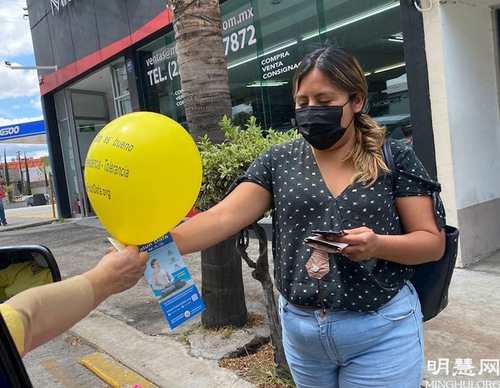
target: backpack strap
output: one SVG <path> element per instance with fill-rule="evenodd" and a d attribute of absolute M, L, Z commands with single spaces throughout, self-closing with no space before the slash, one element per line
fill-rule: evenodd
<path fill-rule="evenodd" d="M 393 193 L 395 193 L 396 183 L 396 170 L 393 156 L 388 137 L 386 138 L 382 146 L 382 152 L 384 160 L 391 174 Z M 431 195 L 433 202 L 434 212 L 439 230 L 441 230 L 442 227 L 438 221 L 438 214 L 442 214 L 444 221 L 446 217 L 444 206 L 443 206 L 439 193 L 441 189 L 440 185 L 437 181 Z M 446 221 L 443 222 L 446 223 Z"/>
<path fill-rule="evenodd" d="M 391 173 L 392 183 L 393 189 L 394 191 L 395 185 L 395 181 L 396 177 L 395 170 L 395 166 L 393 156 L 388 137 L 384 141 L 382 148 L 382 152 L 384 160 L 387 166 Z"/>

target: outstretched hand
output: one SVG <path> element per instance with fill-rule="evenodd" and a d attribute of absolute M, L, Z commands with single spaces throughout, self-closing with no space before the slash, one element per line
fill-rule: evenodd
<path fill-rule="evenodd" d="M 97 266 L 83 275 L 89 280 L 93 287 L 94 291 L 94 305 L 96 306 L 109 296 L 126 290 L 134 286 L 144 274 L 149 256 L 148 252 L 140 252 L 136 246 L 129 246 L 120 252 L 113 248 L 108 248 L 105 255 L 97 265 Z"/>

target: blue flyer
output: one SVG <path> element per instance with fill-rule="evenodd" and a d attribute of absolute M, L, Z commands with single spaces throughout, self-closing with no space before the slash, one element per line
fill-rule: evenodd
<path fill-rule="evenodd" d="M 197 288 L 193 281 L 187 268 L 170 234 L 167 234 L 150 243 L 139 246 L 140 251 L 147 251 L 150 256 L 145 274 L 147 280 L 153 293 L 157 299 L 171 329 L 174 329 L 191 318 L 205 310 L 205 307 Z M 119 243 L 113 238 L 108 238 L 117 249 L 123 249 L 123 245 Z"/>

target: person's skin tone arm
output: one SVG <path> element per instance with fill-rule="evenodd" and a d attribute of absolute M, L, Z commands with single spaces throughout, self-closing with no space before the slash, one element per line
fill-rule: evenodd
<path fill-rule="evenodd" d="M 92 285 L 94 292 L 94 307 L 96 307 L 103 301 L 112 295 L 126 290 L 134 286 L 143 275 L 147 265 L 149 254 L 145 252 L 139 252 L 137 247 L 133 246 L 129 246 L 124 250 L 119 252 L 114 249 L 103 257 L 96 267 L 85 273 L 83 275 Z"/>
<path fill-rule="evenodd" d="M 86 316 L 96 307 L 109 296 L 123 291 L 135 285 L 143 275 L 149 255 L 144 252 L 138 253 L 138 248 L 131 246 L 120 252 L 110 250 L 93 269 L 81 275 L 58 282 L 27 290 L 13 297 L 6 302 L 18 312 L 24 327 L 24 347 L 22 355 L 63 333 Z"/>
<path fill-rule="evenodd" d="M 332 237 L 331 240 L 342 242 L 349 244 L 342 252 L 351 260 L 359 261 L 374 257 L 378 257 L 403 264 L 419 264 L 440 259 L 444 253 L 445 243 L 445 230 L 439 231 L 435 221 L 432 198 L 428 196 L 414 196 L 410 197 L 396 197 L 396 203 L 401 219 L 405 234 L 396 236 L 375 234 L 371 229 L 363 227 L 345 231 L 345 237 Z"/>
<path fill-rule="evenodd" d="M 243 182 L 236 187 L 226 198 L 215 206 L 193 217 L 189 220 L 183 223 L 171 231 L 172 236 L 181 255 L 203 250 L 220 242 L 243 229 L 251 224 L 266 212 L 271 206 L 271 194 L 264 188 L 257 184 L 249 182 Z"/>

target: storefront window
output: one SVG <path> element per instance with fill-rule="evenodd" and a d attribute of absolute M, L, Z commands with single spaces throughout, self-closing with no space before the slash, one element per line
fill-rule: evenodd
<path fill-rule="evenodd" d="M 411 141 L 411 126 L 405 68 L 400 10 L 398 1 L 384 0 L 349 1 L 345 0 L 228 0 L 221 5 L 223 43 L 227 61 L 233 120 L 238 124 L 244 123 L 250 115 L 256 116 L 258 123 L 267 128 L 286 130 L 295 126 L 291 84 L 294 72 L 303 56 L 310 51 L 328 45 L 346 48 L 359 59 L 365 70 L 369 86 L 368 113 L 380 123 L 386 125 L 391 136 Z M 184 124 L 185 116 L 172 32 L 139 51 L 143 83 L 146 87 L 146 103 L 148 109 L 167 115 Z"/>
<path fill-rule="evenodd" d="M 177 56 L 175 50 L 174 33 L 171 32 L 164 37 L 156 41 L 142 49 L 138 51 L 141 72 L 142 82 L 145 87 L 145 97 L 147 109 L 156 112 L 163 114 L 186 126 L 186 118 L 183 106 L 181 84 L 178 67 Z"/>
<path fill-rule="evenodd" d="M 390 136 L 412 142 L 410 112 L 403 44 L 403 38 L 399 2 L 388 0 L 377 0 L 358 2 L 349 1 L 335 2 L 334 6 L 330 0 L 323 0 L 324 14 L 324 21 L 320 28 L 321 41 L 345 48 L 355 55 L 363 67 L 369 85 L 368 114 L 381 124 L 385 125 Z"/>
<path fill-rule="evenodd" d="M 296 0 L 280 1 L 252 1 L 234 0 L 221 5 L 223 17 L 223 39 L 226 47 L 230 88 L 233 105 L 233 118 L 245 118 L 248 113 L 257 117 L 257 121 L 265 128 L 288 129 L 294 126 L 294 111 L 291 80 L 303 54 L 317 46 L 318 39 L 313 39 L 305 44 L 300 43 L 298 38 L 312 29 L 318 31 L 317 4 L 313 1 Z M 242 42 L 242 31 L 250 34 L 246 47 L 238 49 Z"/>

